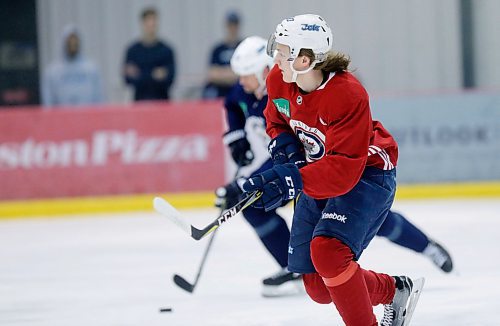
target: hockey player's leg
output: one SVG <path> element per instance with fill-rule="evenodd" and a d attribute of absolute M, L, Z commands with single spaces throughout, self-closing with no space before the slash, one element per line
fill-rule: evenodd
<path fill-rule="evenodd" d="M 365 281 L 372 305 L 375 306 L 381 304 L 387 304 L 391 302 L 394 296 L 395 290 L 395 283 L 394 278 L 388 275 L 381 273 L 377 273 L 373 271 L 361 269 Z"/>
<path fill-rule="evenodd" d="M 254 229 L 263 244 L 276 261 L 282 268 L 287 266 L 288 262 L 288 244 L 290 236 L 290 232 L 286 223 L 282 217 L 277 214 L 275 210 L 266 213 L 263 209 L 258 209 L 253 207 L 249 207 L 243 211 L 243 215 L 248 222 Z"/>
<path fill-rule="evenodd" d="M 376 317 L 373 312 L 372 306 L 362 271 L 357 263 L 353 260 L 353 255 L 350 249 L 340 241 L 334 238 L 319 236 L 313 239 L 311 243 L 311 257 L 314 265 L 319 274 L 322 278 L 339 313 L 347 326 L 360 325 L 377 325 Z"/>
<path fill-rule="evenodd" d="M 253 227 L 263 244 L 279 265 L 281 268 L 278 272 L 266 278 L 262 282 L 263 284 L 262 295 L 266 297 L 272 297 L 294 295 L 304 293 L 300 274 L 290 272 L 287 268 L 288 260 L 288 244 L 290 236 L 290 232 L 284 219 L 273 210 L 269 212 L 249 206 L 243 213 L 244 217 Z"/>
<path fill-rule="evenodd" d="M 429 258 L 435 265 L 445 272 L 451 272 L 453 268 L 452 258 L 445 248 L 438 243 L 430 239 L 419 229 L 399 213 L 389 211 L 385 220 L 378 231 L 376 235 L 385 237 L 391 241 L 401 246 L 422 254 Z"/>
<path fill-rule="evenodd" d="M 303 281 L 305 289 L 309 297 L 314 301 L 321 304 L 328 304 L 333 303 L 329 292 L 324 282 L 322 277 L 317 273 L 309 273 L 303 275 Z"/>
<path fill-rule="evenodd" d="M 420 230 L 401 215 L 391 210 L 389 210 L 386 218 L 377 233 L 378 236 L 385 237 L 392 242 L 399 245 L 417 252 L 422 252 L 428 244 L 428 237 Z"/>

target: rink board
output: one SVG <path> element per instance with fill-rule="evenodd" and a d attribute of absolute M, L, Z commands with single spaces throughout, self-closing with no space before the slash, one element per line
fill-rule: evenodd
<path fill-rule="evenodd" d="M 69 214 L 104 213 L 115 212 L 152 211 L 152 197 L 159 195 L 165 197 L 177 208 L 195 208 L 212 207 L 215 198 L 213 192 L 193 192 L 191 193 L 181 193 L 147 194 L 124 196 L 87 197 L 75 198 L 0 202 L 0 218 L 18 218 L 42 216 L 59 216 Z M 500 197 L 500 182 L 490 183 L 472 183 L 424 185 L 399 185 L 396 197 L 397 200 L 414 199 L 438 199 L 461 198 L 483 198 Z"/>

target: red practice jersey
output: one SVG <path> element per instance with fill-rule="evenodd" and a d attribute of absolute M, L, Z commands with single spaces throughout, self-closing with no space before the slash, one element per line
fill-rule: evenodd
<path fill-rule="evenodd" d="M 272 139 L 283 132 L 292 133 L 300 140 L 304 147 L 308 164 L 300 170 L 306 194 L 314 198 L 321 199 L 339 196 L 348 192 L 358 183 L 366 166 L 371 166 L 386 170 L 395 169 L 398 153 L 397 143 L 380 122 L 372 120 L 367 92 L 355 77 L 349 72 L 330 73 L 327 81 L 311 93 L 303 94 L 295 83 L 284 83 L 281 72 L 276 64 L 267 78 L 268 102 L 264 112 L 267 123 L 267 132 Z"/>

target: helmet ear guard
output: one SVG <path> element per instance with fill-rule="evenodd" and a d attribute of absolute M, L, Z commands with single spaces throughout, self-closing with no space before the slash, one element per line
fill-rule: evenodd
<path fill-rule="evenodd" d="M 276 49 L 276 38 L 275 33 L 272 33 L 269 37 L 267 42 L 266 51 L 267 55 L 271 57 L 274 57 Z"/>

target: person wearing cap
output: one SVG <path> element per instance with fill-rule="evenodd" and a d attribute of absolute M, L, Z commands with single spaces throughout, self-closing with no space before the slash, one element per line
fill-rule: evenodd
<path fill-rule="evenodd" d="M 230 68 L 230 60 L 236 48 L 240 43 L 241 41 L 239 33 L 240 27 L 240 16 L 235 11 L 231 11 L 226 14 L 225 22 L 226 34 L 224 41 L 215 45 L 211 53 L 207 81 L 202 94 L 203 98 L 212 98 L 225 97 L 233 85 L 237 82 L 238 78 Z"/>

